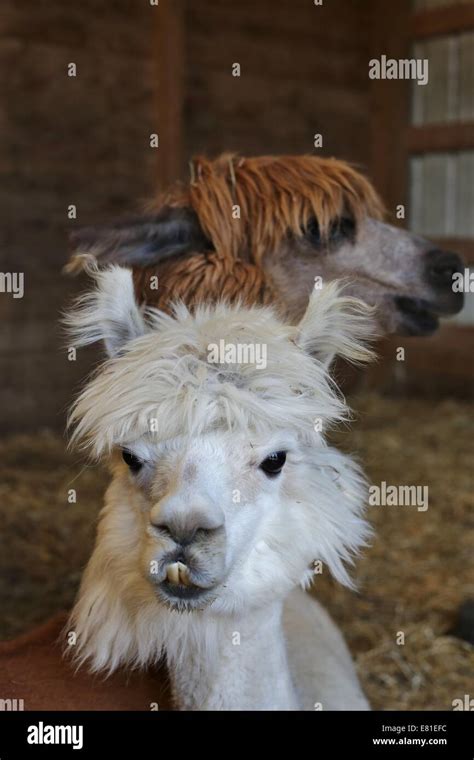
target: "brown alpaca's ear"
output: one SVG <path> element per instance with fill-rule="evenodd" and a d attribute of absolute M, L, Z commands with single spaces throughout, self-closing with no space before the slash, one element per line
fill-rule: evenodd
<path fill-rule="evenodd" d="M 307 309 L 296 329 L 295 341 L 305 352 L 309 353 L 328 367 L 337 356 L 356 364 L 371 361 L 375 356 L 367 345 L 377 337 L 373 317 L 373 309 L 358 299 L 341 295 L 341 286 L 336 280 L 327 284 L 320 290 L 313 290 Z"/>
<path fill-rule="evenodd" d="M 81 271 L 91 260 L 95 260 L 99 266 L 114 264 L 136 267 L 145 267 L 156 264 L 168 258 L 192 252 L 198 252 L 212 249 L 212 244 L 203 233 L 196 213 L 190 207 L 171 207 L 167 206 L 158 212 L 123 220 L 109 225 L 85 227 L 72 233 L 70 237 L 72 245 L 72 256 L 65 268 L 66 273 L 75 273 Z"/>

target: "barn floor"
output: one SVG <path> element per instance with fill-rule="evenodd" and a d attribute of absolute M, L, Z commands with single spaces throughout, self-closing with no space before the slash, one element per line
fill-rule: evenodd
<path fill-rule="evenodd" d="M 376 531 L 372 545 L 355 567 L 359 593 L 341 588 L 324 573 L 316 578 L 315 591 L 343 628 L 355 658 L 366 693 L 375 709 L 452 709 L 452 700 L 474 692 L 474 648 L 449 634 L 461 601 L 474 596 L 473 558 L 474 540 L 472 423 L 474 404 L 449 401 L 394 400 L 368 395 L 351 399 L 357 416 L 353 429 L 338 434 L 338 442 L 348 451 L 358 453 L 372 483 L 429 485 L 429 510 L 422 512 L 413 507 L 390 506 L 369 508 L 369 517 Z M 108 477 L 100 468 L 84 466 L 78 457 L 67 453 L 62 438 L 46 431 L 36 435 L 11 437 L 0 442 L 2 473 L 0 491 L 3 519 L 0 554 L 0 638 L 9 638 L 71 604 L 92 545 L 98 508 Z M 67 495 L 70 488 L 77 490 L 77 503 L 68 503 Z M 397 644 L 400 634 L 404 634 L 404 645 Z"/>

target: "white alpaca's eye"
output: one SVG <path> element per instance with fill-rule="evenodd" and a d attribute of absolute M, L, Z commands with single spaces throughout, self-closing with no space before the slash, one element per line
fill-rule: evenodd
<path fill-rule="evenodd" d="M 278 475 L 281 471 L 286 461 L 287 454 L 283 451 L 279 451 L 271 454 L 262 461 L 260 465 L 260 469 L 261 469 L 270 477 Z"/>
<path fill-rule="evenodd" d="M 133 473 L 137 473 L 143 466 L 143 462 L 139 459 L 127 449 L 122 449 L 122 456 L 124 461 L 128 466 Z"/>

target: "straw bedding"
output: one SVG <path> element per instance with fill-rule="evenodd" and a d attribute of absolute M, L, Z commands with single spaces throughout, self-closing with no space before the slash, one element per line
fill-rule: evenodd
<path fill-rule="evenodd" d="M 385 399 L 373 394 L 351 399 L 357 417 L 352 428 L 337 433 L 337 444 L 361 458 L 371 483 L 429 486 L 429 508 L 423 512 L 411 506 L 369 506 L 369 517 L 376 531 L 371 546 L 357 563 L 353 574 L 359 586 L 358 594 L 341 588 L 324 573 L 316 577 L 314 590 L 343 629 L 355 659 L 366 692 L 374 709 L 452 709 L 452 701 L 474 692 L 474 647 L 451 634 L 461 602 L 474 596 L 473 558 L 474 554 L 472 404 L 445 400 L 437 402 L 409 399 Z M 35 435 L 4 438 L 0 443 L 2 470 L 0 488 L 3 522 L 0 540 L 0 638 L 11 638 L 61 609 L 70 607 L 92 545 L 98 510 L 108 477 L 101 468 L 85 466 L 78 456 L 66 452 L 63 438 L 44 430 Z M 77 490 L 77 503 L 67 501 L 69 488 Z"/>

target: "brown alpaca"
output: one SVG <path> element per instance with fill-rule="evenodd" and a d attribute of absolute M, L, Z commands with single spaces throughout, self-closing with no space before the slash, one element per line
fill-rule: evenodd
<path fill-rule="evenodd" d="M 305 310 L 311 290 L 322 280 L 348 279 L 349 292 L 376 307 L 382 331 L 406 334 L 428 334 L 438 327 L 438 315 L 454 314 L 462 308 L 462 294 L 452 293 L 452 275 L 462 267 L 458 255 L 438 249 L 428 241 L 382 222 L 383 206 L 370 182 L 346 162 L 309 156 L 239 158 L 227 153 L 213 161 L 200 157 L 191 161 L 191 181 L 185 185 L 179 183 L 154 200 L 142 216 L 107 226 L 81 229 L 73 235 L 74 255 L 66 269 L 77 272 L 91 254 L 100 264 L 117 263 L 133 266 L 137 298 L 166 310 L 170 302 L 178 298 L 189 304 L 222 298 L 248 303 L 274 303 L 287 316 L 297 321 Z"/>
<path fill-rule="evenodd" d="M 11 641 L 0 641 L 0 686 L 1 702 L 0 711 L 17 709 L 32 710 L 130 710 L 145 711 L 170 709 L 171 699 L 169 694 L 167 674 L 164 668 L 151 668 L 145 672 L 133 672 L 123 669 L 106 679 L 102 676 L 93 676 L 85 670 L 77 670 L 62 654 L 64 646 L 64 631 L 68 617 L 68 613 L 59 613 L 45 623 Z"/>

